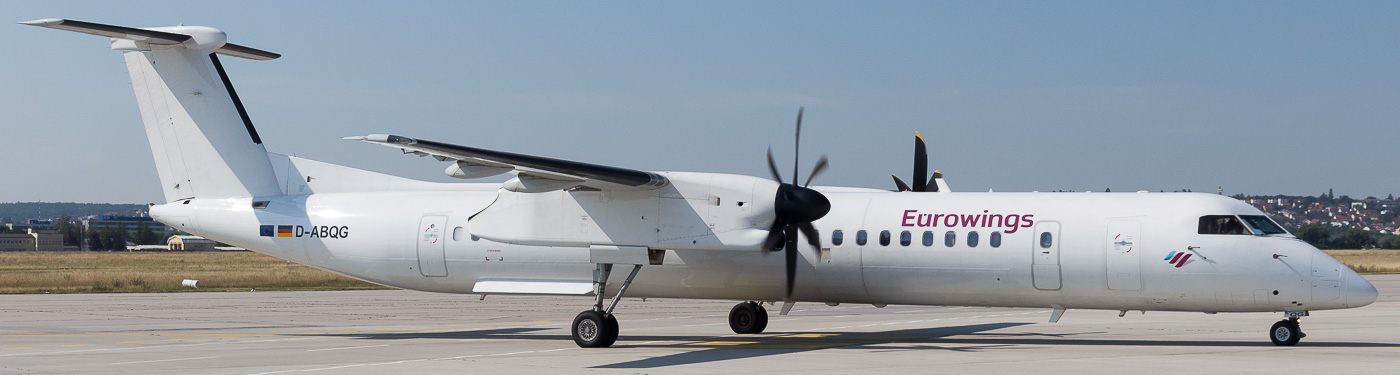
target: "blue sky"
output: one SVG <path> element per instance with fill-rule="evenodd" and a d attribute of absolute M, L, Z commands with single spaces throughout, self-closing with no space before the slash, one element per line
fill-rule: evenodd
<path fill-rule="evenodd" d="M 646 170 L 707 171 L 767 176 L 763 153 L 771 144 L 783 171 L 791 171 L 791 128 L 798 105 L 805 106 L 803 174 L 821 153 L 829 155 L 833 165 L 820 184 L 892 188 L 889 174 L 910 175 L 913 131 L 921 131 L 931 145 L 931 169 L 942 169 L 955 191 L 1188 189 L 1253 194 L 1320 194 L 1330 189 L 1356 197 L 1400 192 L 1400 2 L 931 2 L 450 2 L 401 4 L 337 2 L 44 2 L 6 2 L 3 13 L 13 22 L 55 17 L 138 27 L 189 24 L 226 30 L 232 42 L 282 53 L 283 59 L 265 62 L 227 58 L 224 63 L 269 150 L 419 179 L 448 182 L 442 162 L 400 155 L 391 149 L 338 139 L 342 136 L 385 133 Z M 103 38 L 9 23 L 0 27 L 6 46 L 0 60 L 0 128 L 7 162 L 0 164 L 0 201 L 159 202 L 160 190 L 122 59 Z"/>

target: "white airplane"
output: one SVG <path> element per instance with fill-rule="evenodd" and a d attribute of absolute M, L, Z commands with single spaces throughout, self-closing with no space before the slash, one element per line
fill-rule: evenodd
<path fill-rule="evenodd" d="M 463 179 L 513 173 L 506 183 L 426 183 L 266 151 L 217 55 L 263 60 L 279 58 L 278 54 L 228 43 L 222 30 L 195 26 L 134 28 L 48 18 L 24 24 L 110 37 L 112 49 L 123 51 L 167 202 L 150 206 L 151 217 L 180 230 L 343 275 L 393 287 L 445 293 L 593 295 L 593 307 L 577 315 L 571 326 L 572 338 L 581 347 L 608 347 L 618 339 L 619 327 L 613 312 L 622 296 L 738 300 L 728 319 L 734 333 L 762 333 L 769 319 L 763 304 L 781 301 L 784 314 L 797 302 L 1052 308 L 1051 323 L 1069 309 L 1216 312 L 1283 312 L 1285 318 L 1268 331 L 1275 345 L 1294 345 L 1302 336 L 1298 322 L 1311 311 L 1363 307 L 1378 298 L 1374 286 L 1342 263 L 1291 235 L 1252 206 L 1223 196 L 1185 193 L 953 193 L 938 175 L 925 185 L 922 140 L 916 158 L 915 193 L 810 185 L 827 164 L 824 157 L 804 184 L 782 182 L 769 151 L 771 179 L 729 174 L 643 171 L 481 149 L 395 135 L 347 137 L 450 163 L 445 173 Z M 616 265 L 628 266 L 621 284 L 611 275 Z"/>

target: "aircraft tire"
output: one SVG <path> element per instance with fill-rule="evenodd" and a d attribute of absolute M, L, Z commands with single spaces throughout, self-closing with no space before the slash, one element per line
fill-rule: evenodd
<path fill-rule="evenodd" d="M 761 333 L 766 327 L 768 320 L 767 312 L 762 306 L 754 302 L 743 302 L 734 306 L 731 310 L 729 316 L 729 324 L 733 332 L 740 334 L 752 334 Z"/>
<path fill-rule="evenodd" d="M 1270 338 L 1273 343 L 1278 346 L 1294 346 L 1303 336 L 1297 323 L 1291 320 L 1283 320 L 1274 324 L 1270 330 Z"/>
<path fill-rule="evenodd" d="M 615 315 L 611 314 L 607 314 L 605 318 L 609 331 L 605 337 L 606 341 L 600 347 L 611 347 L 616 341 L 620 333 L 620 327 Z"/>
<path fill-rule="evenodd" d="M 610 316 L 606 317 L 600 312 L 588 310 L 577 315 L 571 325 L 571 335 L 574 341 L 579 347 L 588 348 L 594 348 L 609 347 L 616 341 L 619 331 L 616 319 Z"/>

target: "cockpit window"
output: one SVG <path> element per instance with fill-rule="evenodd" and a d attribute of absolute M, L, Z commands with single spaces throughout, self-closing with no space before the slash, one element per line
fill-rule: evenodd
<path fill-rule="evenodd" d="M 1270 235 L 1275 234 L 1286 234 L 1287 232 L 1266 216 L 1260 215 L 1240 215 L 1240 218 L 1244 220 L 1249 226 L 1262 232 L 1262 234 Z"/>
<path fill-rule="evenodd" d="M 1198 234 L 1204 234 L 1246 235 L 1250 234 L 1242 223 L 1234 215 L 1209 215 L 1200 217 L 1198 225 Z"/>

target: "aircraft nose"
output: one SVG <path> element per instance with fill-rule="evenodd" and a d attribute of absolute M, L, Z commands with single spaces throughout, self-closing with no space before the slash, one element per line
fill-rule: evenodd
<path fill-rule="evenodd" d="M 1374 285 L 1358 274 L 1353 271 L 1347 275 L 1345 291 L 1345 301 L 1348 307 L 1359 307 L 1368 305 L 1374 302 L 1378 297 L 1378 292 Z"/>

